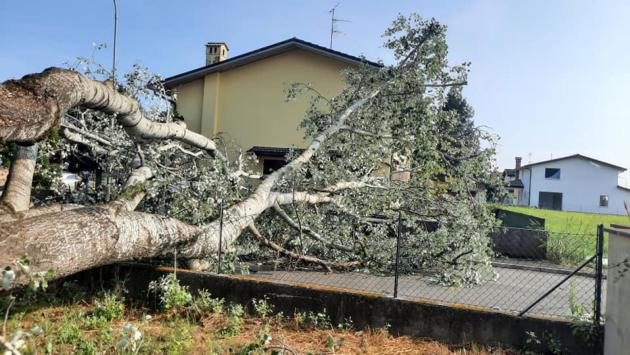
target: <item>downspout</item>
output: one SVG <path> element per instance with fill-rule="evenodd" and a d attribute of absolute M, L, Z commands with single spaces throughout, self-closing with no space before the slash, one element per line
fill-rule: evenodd
<path fill-rule="evenodd" d="M 531 193 L 532 193 L 531 189 L 532 175 L 532 171 L 531 166 L 529 169 L 528 167 L 529 173 L 529 179 L 528 186 L 529 184 L 528 191 L 528 207 L 531 207 Z"/>

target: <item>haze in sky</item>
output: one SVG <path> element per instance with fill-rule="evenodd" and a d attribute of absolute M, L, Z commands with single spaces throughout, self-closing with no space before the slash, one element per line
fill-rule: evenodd
<path fill-rule="evenodd" d="M 525 163 L 579 153 L 622 166 L 630 167 L 630 6 L 630 1 L 546 0 L 524 1 L 482 0 L 460 1 L 431 0 L 387 1 L 341 0 L 337 9 L 337 17 L 351 22 L 338 22 L 339 34 L 334 37 L 333 49 L 355 55 L 364 54 L 367 58 L 392 63 L 392 56 L 382 46 L 381 34 L 398 13 L 407 14 L 415 11 L 425 17 L 434 17 L 449 27 L 448 38 L 451 63 L 472 62 L 469 84 L 464 93 L 476 111 L 475 121 L 501 136 L 496 164 L 501 168 L 514 167 L 514 156 L 522 156 Z M 204 65 L 204 44 L 209 41 L 226 41 L 233 56 L 293 37 L 328 46 L 330 31 L 330 10 L 338 1 L 302 1 L 280 0 L 252 1 L 217 1 L 119 0 L 119 24 L 118 67 L 123 72 L 136 63 L 148 66 L 152 71 L 168 76 Z M 0 82 L 52 66 L 61 66 L 79 56 L 92 56 L 93 43 L 106 43 L 110 47 L 95 54 L 95 59 L 107 67 L 111 66 L 111 55 L 113 7 L 111 0 L 20 1 L 6 0 L 0 2 Z M 630 186 L 630 177 L 624 177 L 620 183 Z"/>

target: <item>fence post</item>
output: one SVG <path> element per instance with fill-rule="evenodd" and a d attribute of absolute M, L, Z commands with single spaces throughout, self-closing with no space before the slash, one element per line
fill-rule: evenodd
<path fill-rule="evenodd" d="M 599 224 L 597 227 L 596 262 L 595 292 L 594 305 L 594 321 L 596 325 L 601 324 L 601 307 L 602 291 L 603 269 L 603 261 L 604 239 L 604 231 L 603 224 Z"/>
<path fill-rule="evenodd" d="M 398 216 L 398 224 L 396 240 L 396 254 L 395 259 L 394 292 L 394 298 L 398 298 L 398 290 L 399 268 L 400 250 L 401 228 L 401 212 L 399 209 Z"/>
<path fill-rule="evenodd" d="M 217 273 L 221 274 L 222 253 L 222 242 L 223 222 L 224 212 L 223 203 L 223 199 L 221 199 L 220 202 L 220 215 L 219 236 L 219 243 Z"/>

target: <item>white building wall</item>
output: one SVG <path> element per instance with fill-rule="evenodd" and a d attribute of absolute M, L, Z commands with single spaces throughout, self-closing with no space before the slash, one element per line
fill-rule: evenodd
<path fill-rule="evenodd" d="M 612 214 L 625 214 L 624 201 L 630 202 L 630 191 L 618 188 L 618 180 L 619 170 L 588 160 L 580 158 L 573 158 L 524 168 L 518 173 L 524 185 L 524 190 L 520 204 L 538 207 L 539 192 L 555 192 L 562 193 L 562 209 L 566 211 L 573 211 Z M 545 168 L 560 168 L 560 179 L 551 179 L 545 178 Z M 607 195 L 609 199 L 608 207 L 599 207 L 600 195 Z"/>

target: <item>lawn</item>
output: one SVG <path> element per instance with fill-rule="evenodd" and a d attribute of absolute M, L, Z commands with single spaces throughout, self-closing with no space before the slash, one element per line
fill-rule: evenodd
<path fill-rule="evenodd" d="M 595 234 L 597 229 L 597 225 L 602 224 L 607 228 L 611 224 L 630 224 L 630 220 L 629 216 L 617 215 L 595 214 L 578 212 L 573 212 L 549 210 L 526 207 L 514 206 L 499 206 L 499 208 L 529 215 L 545 219 L 545 229 L 552 233 L 590 234 Z"/>
<path fill-rule="evenodd" d="M 503 206 L 496 206 L 502 209 L 529 215 L 545 219 L 545 228 L 549 233 L 549 238 L 547 242 L 547 258 L 552 261 L 565 265 L 571 266 L 579 264 L 596 253 L 597 226 L 602 223 L 606 228 L 613 224 L 630 224 L 630 220 L 629 216 L 598 214 L 549 210 L 526 207 L 514 206 Z M 607 256 L 607 246 L 608 242 L 605 234 L 604 245 L 604 255 Z"/>

